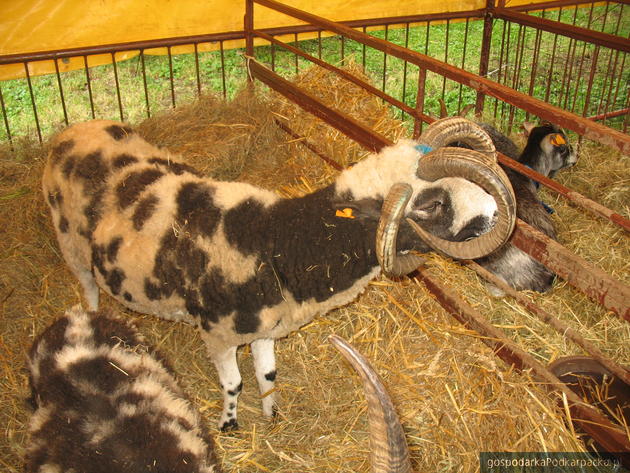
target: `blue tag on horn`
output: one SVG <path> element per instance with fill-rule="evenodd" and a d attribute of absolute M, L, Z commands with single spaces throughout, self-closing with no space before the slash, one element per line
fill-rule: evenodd
<path fill-rule="evenodd" d="M 422 153 L 422 154 L 426 154 L 432 151 L 433 149 L 433 148 L 427 145 L 423 144 L 419 144 L 415 146 L 415 149 Z"/>

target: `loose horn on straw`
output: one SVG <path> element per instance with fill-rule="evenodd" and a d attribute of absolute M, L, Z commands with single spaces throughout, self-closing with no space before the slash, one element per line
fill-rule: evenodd
<path fill-rule="evenodd" d="M 365 394 L 368 404 L 368 415 L 370 434 L 371 468 L 373 473 L 411 473 L 411 468 L 408 449 L 403 430 L 390 398 L 383 384 L 378 375 L 366 359 L 347 342 L 336 335 L 330 335 L 329 340 L 354 368 L 362 379 Z"/>

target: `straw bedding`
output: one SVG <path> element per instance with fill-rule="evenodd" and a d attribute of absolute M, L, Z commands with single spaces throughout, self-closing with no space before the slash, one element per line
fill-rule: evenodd
<path fill-rule="evenodd" d="M 316 320 L 277 344 L 279 416 L 273 423 L 262 419 L 249 349 L 238 351 L 245 386 L 240 411 L 240 431 L 229 434 L 216 433 L 215 425 L 222 401 L 217 378 L 198 336 L 190 327 L 128 312 L 106 296 L 102 303 L 125 313 L 136 322 L 145 336 L 167 354 L 187 392 L 202 412 L 215 438 L 227 472 L 365 472 L 369 471 L 366 406 L 357 378 L 325 339 L 334 332 L 352 341 L 371 361 L 386 383 L 402 420 L 416 471 L 478 471 L 479 451 L 576 451 L 585 448 L 581 438 L 567 425 L 555 397 L 527 376 L 515 373 L 492 354 L 478 338 L 446 313 L 418 281 L 375 280 L 357 301 Z M 25 141 L 13 151 L 3 148 L 0 155 L 0 217 L 3 230 L 0 246 L 0 419 L 5 431 L 0 441 L 0 465 L 7 473 L 20 471 L 28 418 L 26 352 L 34 336 L 69 307 L 81 301 L 80 287 L 62 261 L 39 187 L 45 149 Z M 346 165 L 362 158 L 365 152 L 357 144 L 270 92 L 244 92 L 228 104 L 212 97 L 137 124 L 144 137 L 181 155 L 207 175 L 222 179 L 240 179 L 273 189 L 285 196 L 300 195 L 331 181 L 337 172 L 273 124 L 282 120 L 332 158 Z M 432 271 L 543 363 L 580 350 L 509 299 L 492 299 L 474 273 L 449 260 L 432 255 L 429 262 Z M 576 209 L 550 193 L 543 196 L 557 210 L 554 218 L 562 244 L 627 283 L 630 247 L 623 232 Z M 562 318 L 619 363 L 630 364 L 630 326 L 560 281 L 550 294 L 529 296 L 550 312 Z M 560 175 L 558 180 L 627 216 L 629 203 L 628 158 L 588 143 L 575 169 Z M 407 133 L 405 128 L 379 100 L 316 67 L 295 79 L 301 86 L 393 140 Z"/>

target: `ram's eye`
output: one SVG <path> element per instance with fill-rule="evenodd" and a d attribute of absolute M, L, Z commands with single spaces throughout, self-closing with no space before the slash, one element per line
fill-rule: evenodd
<path fill-rule="evenodd" d="M 429 212 L 435 212 L 442 205 L 442 201 L 436 200 L 421 206 L 420 207 L 421 210 Z"/>

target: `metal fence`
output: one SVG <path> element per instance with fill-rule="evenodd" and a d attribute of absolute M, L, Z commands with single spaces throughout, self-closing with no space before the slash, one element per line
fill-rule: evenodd
<path fill-rule="evenodd" d="M 630 29 L 627 4 L 612 2 L 601 4 L 561 1 L 537 6 L 538 12 L 530 13 L 491 5 L 486 9 L 462 12 L 354 21 L 343 23 L 358 31 L 464 70 L 581 116 L 591 118 L 626 132 L 628 127 L 630 68 L 626 67 Z M 244 39 L 245 32 L 230 33 L 168 39 L 0 57 L 0 64 L 22 64 L 25 78 L 0 82 L 0 141 L 11 141 L 16 137 L 35 133 L 40 140 L 67 123 L 99 117 L 136 122 L 157 112 L 192 100 L 201 93 L 216 93 L 230 97 L 246 80 L 242 49 L 227 49 L 223 46 L 232 40 Z M 477 112 L 498 123 L 505 131 L 531 117 L 531 113 L 496 96 L 481 104 L 476 90 L 465 83 L 454 80 L 440 68 L 433 70 L 336 34 L 314 25 L 263 30 L 257 37 L 268 40 L 269 46 L 258 47 L 256 55 L 286 78 L 311 64 L 303 54 L 309 54 L 328 64 L 341 65 L 351 59 L 363 65 L 377 90 L 397 100 L 393 104 L 407 121 L 414 119 L 410 109 L 433 117 L 439 113 L 439 98 L 446 103 L 449 113 L 454 113 L 469 103 L 477 103 Z M 38 77 L 30 76 L 29 64 L 45 60 L 54 60 L 56 74 Z M 71 57 L 80 57 L 86 67 L 81 71 L 59 72 L 59 64 Z M 99 54 L 111 55 L 111 65 L 91 67 L 92 59 Z M 217 52 L 199 52 L 200 46 L 209 43 L 218 44 Z M 189 45 L 193 53 L 176 55 L 177 47 Z M 122 52 L 138 54 L 134 59 L 119 60 Z M 157 48 L 166 48 L 166 54 L 159 57 L 150 53 Z M 292 50 L 278 43 L 278 38 L 288 38 Z"/>

